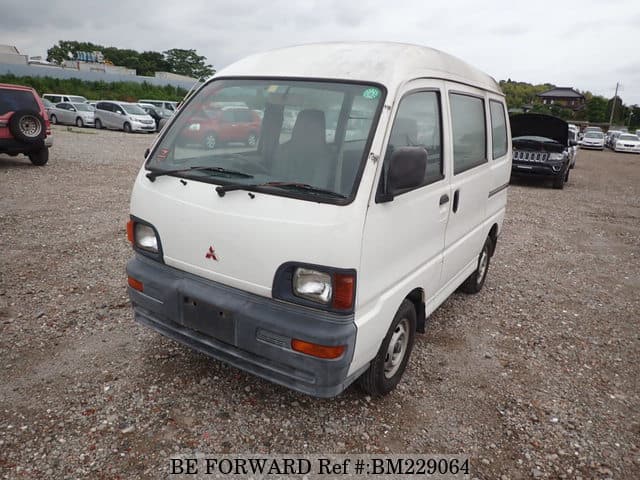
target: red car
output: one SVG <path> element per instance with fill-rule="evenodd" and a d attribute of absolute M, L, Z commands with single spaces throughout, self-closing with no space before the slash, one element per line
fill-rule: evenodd
<path fill-rule="evenodd" d="M 27 155 L 33 164 L 39 166 L 47 163 L 49 156 L 48 148 L 52 145 L 51 126 L 44 105 L 35 90 L 29 87 L 9 84 L 0 84 L 0 154 L 4 153 L 14 156 L 21 153 Z"/>
<path fill-rule="evenodd" d="M 257 145 L 261 127 L 261 118 L 258 113 L 247 108 L 237 107 L 225 107 L 217 109 L 203 109 L 200 115 L 195 116 L 188 120 L 181 134 L 183 143 L 195 143 L 200 144 L 209 149 L 214 149 L 224 143 L 243 143 L 252 147 Z"/>

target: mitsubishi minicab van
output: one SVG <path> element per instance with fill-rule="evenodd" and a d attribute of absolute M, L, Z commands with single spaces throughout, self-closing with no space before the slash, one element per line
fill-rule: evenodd
<path fill-rule="evenodd" d="M 220 71 L 187 100 L 153 144 L 133 186 L 127 232 L 135 253 L 127 266 L 129 292 L 136 321 L 168 337 L 212 357 L 289 388 L 319 397 L 334 397 L 358 378 L 364 390 L 375 396 L 389 393 L 399 382 L 407 365 L 417 332 L 425 332 L 425 319 L 457 289 L 474 294 L 482 289 L 503 223 L 511 170 L 512 150 L 504 95 L 493 78 L 444 52 L 413 45 L 383 43 L 329 43 L 292 47 L 250 56 Z M 257 141 L 229 141 L 234 122 L 212 122 L 228 102 L 244 104 L 261 119 Z"/>

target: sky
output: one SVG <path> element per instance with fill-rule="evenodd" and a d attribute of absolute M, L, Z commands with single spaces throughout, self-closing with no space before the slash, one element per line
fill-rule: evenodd
<path fill-rule="evenodd" d="M 614 95 L 616 83 L 620 81 L 619 95 L 626 105 L 640 104 L 640 0 L 529 1 L 515 0 L 506 1 L 448 0 L 444 2 L 430 2 L 423 0 L 271 0 L 156 0 L 152 1 L 110 0 L 102 2 L 71 0 L 56 3 L 49 0 L 0 0 L 0 44 L 16 45 L 22 54 L 46 57 L 46 50 L 60 40 L 89 41 L 98 44 L 138 50 L 164 51 L 173 48 L 193 48 L 218 70 L 249 54 L 285 46 L 324 41 L 388 41 L 412 43 L 432 47 L 456 56 L 500 80 L 509 79 L 537 84 L 548 82 L 557 86 L 572 87 L 610 98 Z"/>

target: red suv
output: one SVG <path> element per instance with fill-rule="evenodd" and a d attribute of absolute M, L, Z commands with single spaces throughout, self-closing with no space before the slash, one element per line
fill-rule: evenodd
<path fill-rule="evenodd" d="M 0 154 L 4 153 L 14 156 L 21 153 L 27 155 L 34 165 L 43 165 L 47 163 L 49 156 L 48 148 L 52 145 L 51 126 L 44 105 L 35 90 L 30 87 L 6 84 L 0 84 Z"/>
<path fill-rule="evenodd" d="M 224 107 L 213 109 L 203 109 L 200 114 L 190 118 L 181 134 L 183 143 L 195 143 L 200 144 L 209 149 L 213 149 L 224 143 L 236 143 L 240 142 L 253 147 L 257 145 L 261 127 L 261 116 L 255 111 L 240 107 Z"/>

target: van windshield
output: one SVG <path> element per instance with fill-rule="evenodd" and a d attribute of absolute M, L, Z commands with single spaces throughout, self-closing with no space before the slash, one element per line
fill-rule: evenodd
<path fill-rule="evenodd" d="M 147 161 L 146 168 L 155 172 L 174 171 L 170 174 L 222 185 L 232 184 L 260 191 L 262 186 L 286 182 L 313 187 L 299 190 L 264 188 L 265 193 L 301 197 L 315 201 L 325 191 L 328 202 L 338 202 L 341 197 L 351 197 L 355 191 L 374 125 L 384 97 L 383 88 L 373 85 L 330 82 L 258 79 L 254 80 L 226 79 L 211 82 L 205 86 L 184 106 Z M 224 170 L 244 173 L 246 177 L 224 174 Z"/>

